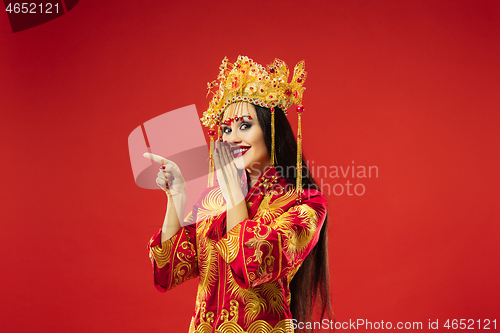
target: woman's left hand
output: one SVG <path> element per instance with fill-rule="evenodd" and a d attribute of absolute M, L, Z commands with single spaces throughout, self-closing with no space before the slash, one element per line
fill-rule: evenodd
<path fill-rule="evenodd" d="M 246 199 L 240 186 L 240 181 L 237 168 L 234 163 L 234 158 L 230 149 L 230 145 L 226 142 L 215 142 L 214 160 L 218 182 L 227 205 L 227 209 L 231 209 Z"/>

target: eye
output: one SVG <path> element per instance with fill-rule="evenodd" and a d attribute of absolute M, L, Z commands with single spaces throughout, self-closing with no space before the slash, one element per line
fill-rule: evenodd
<path fill-rule="evenodd" d="M 222 129 L 222 133 L 225 134 L 227 134 L 231 132 L 232 131 L 230 127 L 226 126 L 225 125 Z"/>
<path fill-rule="evenodd" d="M 249 129 L 249 128 L 253 125 L 247 122 L 242 122 L 240 126 L 240 129 L 243 130 Z"/>

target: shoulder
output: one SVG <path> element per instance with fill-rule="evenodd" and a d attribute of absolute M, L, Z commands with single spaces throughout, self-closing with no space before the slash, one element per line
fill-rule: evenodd
<path fill-rule="evenodd" d="M 326 199 L 322 192 L 321 192 L 318 190 L 311 188 L 305 188 L 307 189 L 303 189 L 302 198 L 303 201 L 320 201 L 325 203 L 326 205 Z"/>
<path fill-rule="evenodd" d="M 324 218 L 327 214 L 328 208 L 326 199 L 322 192 L 315 189 L 304 189 L 302 195 L 302 200 L 298 201 L 298 205 L 303 207 L 307 207 L 315 211 L 315 212 L 320 218 Z"/>
<path fill-rule="evenodd" d="M 285 190 L 273 191 L 273 196 L 265 196 L 263 201 L 264 207 L 267 200 L 270 204 L 274 206 L 280 206 L 287 209 L 291 208 L 295 206 L 308 206 L 314 210 L 323 211 L 327 211 L 327 204 L 325 196 L 319 191 L 315 189 L 305 188 L 302 193 L 300 201 L 295 186 L 290 186 Z"/>
<path fill-rule="evenodd" d="M 299 200 L 296 189 L 294 185 L 289 184 L 283 188 L 283 187 L 278 191 L 273 191 L 274 195 L 278 198 L 278 200 L 286 198 L 292 199 L 298 204 L 307 204 L 312 203 L 321 205 L 325 206 L 327 205 L 325 196 L 319 190 L 312 188 L 303 188 L 301 196 L 301 200 Z"/>
<path fill-rule="evenodd" d="M 303 189 L 300 201 L 295 186 L 280 195 L 275 196 L 274 199 L 267 202 L 267 197 L 265 197 L 260 206 L 261 210 L 257 215 L 262 216 L 277 214 L 276 220 L 278 224 L 284 221 L 291 221 L 295 224 L 306 226 L 314 226 L 314 228 L 323 224 L 326 218 L 328 209 L 325 196 L 320 191 L 313 189 Z"/>

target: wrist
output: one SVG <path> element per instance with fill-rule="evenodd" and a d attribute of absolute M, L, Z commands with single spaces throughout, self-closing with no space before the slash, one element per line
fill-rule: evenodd
<path fill-rule="evenodd" d="M 246 203 L 247 202 L 243 201 L 227 211 L 227 222 L 226 227 L 228 232 L 233 228 L 244 220 L 249 218 Z"/>
<path fill-rule="evenodd" d="M 185 198 L 187 194 L 185 189 L 177 190 L 173 191 L 176 192 L 172 194 L 172 189 L 168 190 L 164 190 L 165 193 L 168 198 L 172 198 L 174 199 L 181 198 Z"/>
<path fill-rule="evenodd" d="M 227 209 L 227 215 L 231 217 L 236 216 L 239 218 L 248 218 L 248 211 L 245 200 L 243 200 L 240 202 L 232 207 Z"/>

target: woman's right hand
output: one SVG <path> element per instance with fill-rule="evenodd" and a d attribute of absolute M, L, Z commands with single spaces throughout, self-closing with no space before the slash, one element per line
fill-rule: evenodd
<path fill-rule="evenodd" d="M 158 155 L 150 153 L 144 153 L 143 156 L 159 164 L 160 166 L 158 174 L 156 180 L 157 185 L 166 192 L 168 196 L 186 195 L 186 186 L 185 181 L 179 168 L 175 163 Z"/>

